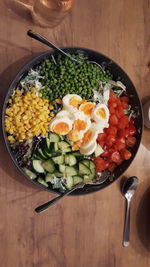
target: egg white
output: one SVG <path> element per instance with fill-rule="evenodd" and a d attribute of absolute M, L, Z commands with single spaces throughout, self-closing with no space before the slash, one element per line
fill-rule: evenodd
<path fill-rule="evenodd" d="M 94 152 L 96 149 L 97 145 L 96 141 L 94 142 L 89 146 L 85 148 L 86 147 L 81 147 L 80 149 L 80 153 L 84 155 L 91 155 L 93 152 L 94 154 Z"/>
<path fill-rule="evenodd" d="M 64 109 L 70 112 L 74 112 L 78 110 L 77 108 L 73 106 L 69 103 L 72 98 L 75 97 L 80 101 L 83 99 L 78 95 L 76 94 L 66 94 L 68 95 L 64 96 L 62 100 L 63 108 Z"/>
<path fill-rule="evenodd" d="M 50 131 L 55 132 L 54 130 L 55 126 L 59 123 L 62 123 L 63 122 L 67 124 L 69 129 L 68 128 L 68 132 L 71 131 L 72 127 L 73 121 L 68 118 L 56 117 L 50 122 Z M 66 135 L 68 133 L 59 133 L 62 135 Z"/>
<path fill-rule="evenodd" d="M 105 126 L 108 124 L 109 119 L 109 115 L 110 115 L 108 107 L 104 104 L 99 103 L 99 105 L 98 103 L 93 111 L 92 116 L 95 121 L 100 123 Z M 106 114 L 106 118 L 103 118 L 96 114 L 97 112 L 100 108 L 103 108 L 104 109 Z"/>

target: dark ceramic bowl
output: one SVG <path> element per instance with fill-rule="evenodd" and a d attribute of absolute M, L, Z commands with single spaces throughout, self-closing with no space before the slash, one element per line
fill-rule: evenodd
<path fill-rule="evenodd" d="M 99 185 L 86 185 L 84 188 L 75 190 L 71 195 L 83 195 L 95 192 L 109 185 L 120 177 L 127 169 L 130 165 L 134 158 L 140 145 L 143 126 L 143 117 L 142 112 L 141 103 L 135 88 L 133 84 L 127 74 L 114 62 L 110 59 L 104 55 L 95 51 L 89 49 L 76 47 L 68 47 L 62 49 L 66 52 L 76 53 L 80 51 L 88 56 L 88 59 L 96 62 L 100 64 L 104 63 L 113 75 L 113 79 L 118 79 L 123 82 L 126 86 L 128 95 L 130 96 L 130 99 L 133 110 L 137 111 L 137 116 L 135 120 L 135 124 L 138 130 L 136 135 L 137 141 L 135 145 L 132 149 L 132 156 L 129 160 L 124 162 L 116 168 L 113 174 L 113 179 L 108 179 L 103 183 Z M 3 108 L 3 113 L 2 124 L 4 137 L 7 148 L 10 155 L 13 161 L 18 168 L 22 173 L 22 175 L 30 181 L 35 184 L 39 187 L 50 192 L 58 193 L 58 191 L 48 188 L 47 188 L 35 181 L 30 179 L 23 171 L 18 165 L 14 156 L 11 151 L 9 144 L 7 140 L 7 134 L 4 128 L 4 122 L 5 110 L 7 105 L 8 99 L 14 90 L 17 86 L 20 80 L 27 75 L 28 71 L 32 68 L 34 68 L 40 64 L 44 59 L 51 57 L 51 55 L 55 55 L 59 52 L 55 51 L 47 51 L 37 56 L 24 66 L 15 78 L 11 84 L 8 90 L 5 100 Z"/>

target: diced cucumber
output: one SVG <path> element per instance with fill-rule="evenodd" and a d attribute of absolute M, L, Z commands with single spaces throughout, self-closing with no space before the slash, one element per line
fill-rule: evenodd
<path fill-rule="evenodd" d="M 64 174 L 60 172 L 54 172 L 54 175 L 58 178 L 60 178 L 64 176 Z"/>
<path fill-rule="evenodd" d="M 47 173 L 45 177 L 45 181 L 48 182 L 52 181 L 51 180 L 54 176 L 55 175 L 51 173 Z"/>
<path fill-rule="evenodd" d="M 66 167 L 65 172 L 66 176 L 71 176 L 78 175 L 78 172 L 76 168 L 75 167 L 67 166 Z"/>
<path fill-rule="evenodd" d="M 32 163 L 33 169 L 38 173 L 44 173 L 44 169 L 42 165 L 42 161 L 40 160 L 33 160 Z"/>
<path fill-rule="evenodd" d="M 47 158 L 51 158 L 52 154 L 53 153 L 48 152 L 47 150 L 43 150 L 43 152 L 46 157 Z"/>
<path fill-rule="evenodd" d="M 53 157 L 52 160 L 53 160 L 55 164 L 62 165 L 64 164 L 64 157 L 62 154 L 61 156 Z"/>
<path fill-rule="evenodd" d="M 40 148 L 38 148 L 36 154 L 42 159 L 47 159 L 47 156 L 44 154 L 42 149 Z"/>
<path fill-rule="evenodd" d="M 96 167 L 95 164 L 91 159 L 90 161 L 90 170 L 94 170 L 94 172 Z"/>
<path fill-rule="evenodd" d="M 73 178 L 72 176 L 74 185 L 78 184 L 83 182 L 83 178 L 81 176 L 77 175 L 73 176 Z"/>
<path fill-rule="evenodd" d="M 56 153 L 59 149 L 58 143 L 54 143 L 54 150 Z"/>
<path fill-rule="evenodd" d="M 37 180 L 39 183 L 47 187 L 48 187 L 48 185 L 40 176 Z"/>
<path fill-rule="evenodd" d="M 79 173 L 82 174 L 87 174 L 87 175 L 91 174 L 90 170 L 87 166 L 82 163 L 79 163 Z"/>
<path fill-rule="evenodd" d="M 46 138 L 43 139 L 42 145 L 43 149 L 49 151 L 50 145 L 50 139 L 46 137 Z"/>
<path fill-rule="evenodd" d="M 37 176 L 35 173 L 30 170 L 26 168 L 23 168 L 24 171 L 27 175 L 28 177 L 29 175 L 30 179 L 35 179 Z"/>
<path fill-rule="evenodd" d="M 70 147 L 69 143 L 68 143 L 64 141 L 60 141 L 58 144 L 59 148 L 63 151 L 67 148 Z"/>
<path fill-rule="evenodd" d="M 60 139 L 59 135 L 58 135 L 55 133 L 51 133 L 53 132 L 49 133 L 49 138 L 50 142 L 52 142 L 56 143 L 60 141 Z"/>
<path fill-rule="evenodd" d="M 81 162 L 82 163 L 88 167 L 89 169 L 90 167 L 90 160 L 86 159 Z"/>
<path fill-rule="evenodd" d="M 62 153 L 72 152 L 70 151 L 72 151 L 71 147 L 66 147 L 68 148 L 64 148 L 62 151 Z"/>
<path fill-rule="evenodd" d="M 95 152 L 95 157 L 97 157 L 103 153 L 104 151 L 102 147 L 98 144 L 97 145 Z"/>
<path fill-rule="evenodd" d="M 66 167 L 65 165 L 59 165 L 59 170 L 61 173 L 65 173 Z"/>
<path fill-rule="evenodd" d="M 74 183 L 73 182 L 73 178 L 71 176 L 67 176 L 69 177 L 66 177 L 66 188 L 70 190 L 71 189 L 73 188 Z"/>
<path fill-rule="evenodd" d="M 55 168 L 53 161 L 51 159 L 47 159 L 49 160 L 43 161 L 42 166 L 47 172 L 52 173 L 54 172 Z"/>
<path fill-rule="evenodd" d="M 92 180 L 88 175 L 84 175 L 84 181 L 85 183 L 92 182 Z"/>
<path fill-rule="evenodd" d="M 76 157 L 74 155 L 70 154 L 66 154 L 65 157 L 65 164 L 69 165 L 70 166 L 74 166 L 77 162 Z"/>
<path fill-rule="evenodd" d="M 73 155 L 77 157 L 83 157 L 83 156 L 80 152 L 74 151 L 73 150 L 72 155 Z"/>

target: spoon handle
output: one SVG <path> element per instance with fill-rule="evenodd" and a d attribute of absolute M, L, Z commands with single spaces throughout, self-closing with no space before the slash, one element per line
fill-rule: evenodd
<path fill-rule="evenodd" d="M 123 241 L 123 245 L 124 247 L 128 247 L 130 242 L 129 238 L 130 228 L 130 207 L 131 201 L 127 200 L 127 205 L 126 209 L 125 222 L 124 230 Z"/>
<path fill-rule="evenodd" d="M 40 213 L 46 210 L 50 207 L 55 204 L 64 197 L 68 195 L 76 189 L 76 187 L 74 188 L 73 189 L 68 191 L 63 194 L 62 194 L 59 196 L 45 203 L 40 206 L 38 206 L 35 210 L 35 212 Z"/>
<path fill-rule="evenodd" d="M 31 31 L 33 30 L 28 30 L 27 33 L 27 35 L 34 39 L 39 41 L 44 44 L 56 50 L 62 54 L 69 58 L 73 61 L 77 62 L 78 63 L 82 63 L 72 57 L 61 49 L 48 40 L 44 37 L 38 33 Z"/>

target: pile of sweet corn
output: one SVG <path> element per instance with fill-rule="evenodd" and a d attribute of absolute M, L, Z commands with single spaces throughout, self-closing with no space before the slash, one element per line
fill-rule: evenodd
<path fill-rule="evenodd" d="M 51 119 L 53 115 L 50 111 L 53 108 L 51 104 L 50 106 L 49 100 L 43 99 L 42 98 L 42 94 L 39 93 L 37 97 L 34 88 L 33 88 L 29 91 L 23 95 L 21 91 L 20 90 L 16 90 L 15 94 L 8 100 L 9 105 L 6 109 L 5 123 L 5 127 L 6 131 L 11 135 L 8 136 L 8 140 L 12 143 L 16 141 L 23 142 L 21 141 L 27 140 L 33 137 L 34 136 L 42 135 L 46 136 L 49 130 L 49 122 Z"/>

